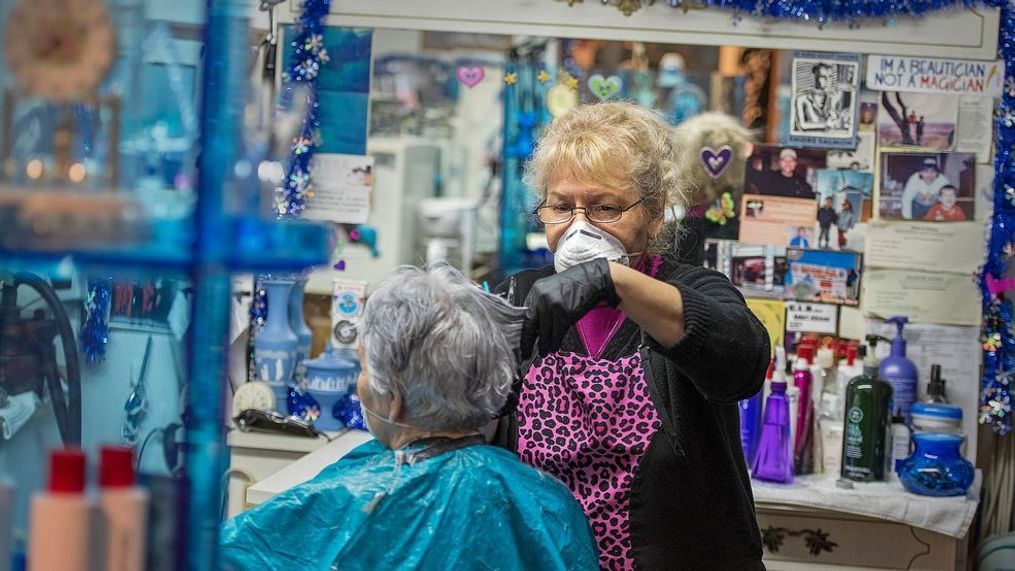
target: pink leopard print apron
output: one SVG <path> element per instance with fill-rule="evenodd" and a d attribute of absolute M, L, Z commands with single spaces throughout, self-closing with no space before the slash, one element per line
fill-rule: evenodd
<path fill-rule="evenodd" d="M 601 567 L 610 570 L 632 570 L 629 501 L 634 475 L 652 437 L 660 427 L 659 415 L 651 401 L 639 353 L 613 360 L 599 358 L 602 346 L 590 349 L 593 356 L 563 353 L 550 354 L 535 362 L 527 372 L 519 398 L 518 409 L 518 452 L 523 461 L 557 477 L 568 487 L 587 515 L 598 545 Z M 659 265 L 654 259 L 651 270 L 653 276 Z"/>

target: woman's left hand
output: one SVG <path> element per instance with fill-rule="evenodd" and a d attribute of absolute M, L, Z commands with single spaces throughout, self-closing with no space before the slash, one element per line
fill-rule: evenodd
<path fill-rule="evenodd" d="M 579 319 L 598 304 L 605 301 L 615 306 L 620 302 L 611 275 L 610 263 L 605 258 L 597 258 L 535 282 L 529 292 L 524 303 L 527 309 L 527 315 L 522 328 L 520 346 L 523 360 L 530 358 L 538 338 L 539 355 L 546 355 L 559 349 L 566 333 Z"/>

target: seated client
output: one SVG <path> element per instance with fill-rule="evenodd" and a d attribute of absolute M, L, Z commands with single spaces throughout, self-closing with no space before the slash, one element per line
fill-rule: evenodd
<path fill-rule="evenodd" d="M 515 352 L 524 311 L 474 286 L 452 267 L 440 265 L 424 270 L 409 267 L 398 270 L 369 297 L 361 323 L 360 372 L 357 389 L 373 441 L 360 446 L 313 478 L 222 524 L 221 553 L 224 569 L 516 569 L 571 570 L 598 569 L 598 558 L 585 515 L 566 487 L 551 477 L 521 463 L 512 453 L 486 444 L 479 431 L 502 409 L 516 374 Z"/>

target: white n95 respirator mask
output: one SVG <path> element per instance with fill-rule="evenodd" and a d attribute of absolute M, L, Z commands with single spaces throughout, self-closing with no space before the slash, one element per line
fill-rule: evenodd
<path fill-rule="evenodd" d="M 632 257 L 621 242 L 609 233 L 601 230 L 581 220 L 575 220 L 558 242 L 554 257 L 554 265 L 556 272 L 560 273 L 569 268 L 596 258 L 602 258 L 629 266 Z"/>

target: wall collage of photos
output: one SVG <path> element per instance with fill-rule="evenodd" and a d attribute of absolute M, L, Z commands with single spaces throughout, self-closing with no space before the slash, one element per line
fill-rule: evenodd
<path fill-rule="evenodd" d="M 991 119 L 1002 73 L 989 64 L 920 58 L 784 51 L 779 99 L 781 145 L 755 144 L 748 155 L 742 188 L 711 205 L 707 212 L 705 265 L 725 273 L 742 291 L 755 313 L 765 322 L 776 343 L 784 343 L 789 351 L 804 338 L 813 337 L 845 354 L 847 345 L 862 343 L 867 334 L 895 335 L 882 321 L 893 315 L 906 315 L 912 323 L 905 333 L 924 385 L 932 363 L 942 365 L 946 377 L 955 381 L 955 400 L 966 410 L 968 427 L 974 431 L 979 371 L 979 296 L 972 277 L 980 264 L 991 205 Z M 877 350 L 882 357 L 889 351 L 886 343 Z"/>

